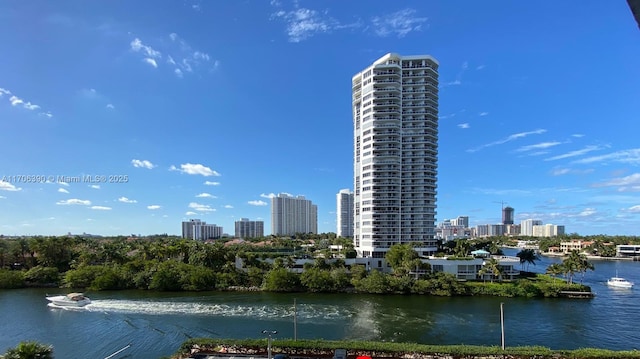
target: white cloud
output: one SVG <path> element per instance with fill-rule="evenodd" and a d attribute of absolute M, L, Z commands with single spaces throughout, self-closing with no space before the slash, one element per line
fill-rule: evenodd
<path fill-rule="evenodd" d="M 253 201 L 248 201 L 249 206 L 250 205 L 257 206 L 266 206 L 267 204 L 267 203 L 261 200 L 251 200 Z"/>
<path fill-rule="evenodd" d="M 629 207 L 626 211 L 633 213 L 640 213 L 640 205 L 634 205 L 636 206 Z"/>
<path fill-rule="evenodd" d="M 10 101 L 12 106 L 16 106 L 20 104 L 23 104 L 23 100 L 19 98 L 16 96 L 11 96 L 9 100 Z"/>
<path fill-rule="evenodd" d="M 212 186 L 216 186 L 220 185 L 220 182 L 209 181 L 205 181 L 204 184 L 205 185 Z"/>
<path fill-rule="evenodd" d="M 28 101 L 26 102 L 22 99 L 12 94 L 12 92 L 6 89 L 2 88 L 0 88 L 0 97 L 3 97 L 5 95 L 11 95 L 8 99 L 12 106 L 17 106 L 21 105 L 21 107 L 25 108 L 25 109 L 33 111 L 34 110 L 40 109 L 40 106 L 32 103 Z M 45 115 L 48 114 L 50 118 L 52 115 L 49 112 L 45 113 L 40 113 Z"/>
<path fill-rule="evenodd" d="M 485 68 L 487 66 L 483 65 L 480 65 L 476 67 L 476 70 L 481 70 Z"/>
<path fill-rule="evenodd" d="M 555 169 L 552 171 L 552 175 L 556 176 L 563 175 L 570 173 L 570 169 L 566 168 L 558 168 L 560 169 Z"/>
<path fill-rule="evenodd" d="M 402 38 L 412 31 L 419 31 L 422 29 L 422 25 L 427 21 L 427 17 L 415 17 L 416 10 L 408 8 L 390 14 L 379 17 L 375 17 L 371 19 L 375 33 L 379 36 L 385 37 L 392 34 L 396 35 L 398 38 Z"/>
<path fill-rule="evenodd" d="M 462 85 L 462 78 L 465 72 L 467 71 L 468 67 L 468 63 L 466 60 L 462 65 L 460 70 L 457 74 L 455 80 L 447 82 L 444 82 L 440 83 L 440 87 L 445 88 L 443 87 L 453 86 L 457 86 Z M 484 116 L 481 114 L 485 113 L 485 115 L 489 113 L 488 112 L 484 112 L 479 114 L 481 115 L 479 116 Z"/>
<path fill-rule="evenodd" d="M 106 105 L 106 108 L 111 109 L 115 109 L 114 105 L 110 103 Z"/>
<path fill-rule="evenodd" d="M 561 142 L 554 141 L 552 142 L 544 142 L 536 144 L 521 147 L 516 150 L 518 152 L 524 152 L 534 150 L 546 149 L 552 147 L 559 145 Z"/>
<path fill-rule="evenodd" d="M 235 208 L 231 205 L 225 205 L 224 208 L 229 209 Z"/>
<path fill-rule="evenodd" d="M 198 198 L 217 198 L 217 197 L 211 194 L 207 193 L 201 193 L 195 196 Z"/>
<path fill-rule="evenodd" d="M 265 194 L 264 193 L 260 195 L 260 197 L 265 198 L 270 198 L 268 199 L 276 197 L 276 194 L 273 193 Z"/>
<path fill-rule="evenodd" d="M 467 152 L 476 152 L 482 149 L 493 146 L 503 144 L 509 142 L 535 134 L 542 134 L 547 131 L 544 129 L 540 129 L 532 131 L 518 133 L 510 135 L 506 138 L 476 147 L 477 148 L 468 149 Z"/>
<path fill-rule="evenodd" d="M 22 189 L 8 182 L 2 181 L 0 181 L 0 190 L 9 191 L 13 191 L 11 192 L 17 191 L 21 191 Z"/>
<path fill-rule="evenodd" d="M 595 156 L 586 158 L 579 160 L 573 162 L 583 164 L 590 163 L 606 161 L 611 161 L 623 163 L 627 164 L 640 165 L 640 148 L 631 149 L 618 151 L 608 154 L 599 156 Z"/>
<path fill-rule="evenodd" d="M 273 14 L 272 17 L 283 19 L 287 24 L 287 28 L 286 31 L 290 42 L 296 43 L 304 40 L 316 34 L 330 32 L 332 28 L 338 25 L 336 21 L 330 18 L 323 18 L 321 14 L 314 10 L 303 8 L 299 8 L 291 11 L 279 11 Z"/>
<path fill-rule="evenodd" d="M 99 189 L 101 188 L 100 185 L 97 185 L 96 184 L 88 186 L 93 189 Z"/>
<path fill-rule="evenodd" d="M 29 110 L 35 110 L 40 108 L 40 106 L 38 105 L 32 104 L 29 102 L 28 102 L 24 104 L 23 107 Z"/>
<path fill-rule="evenodd" d="M 487 116 L 489 113 L 485 111 L 486 112 L 481 112 L 480 111 L 479 116 L 483 117 L 481 116 Z"/>
<path fill-rule="evenodd" d="M 101 206 L 94 206 L 90 207 L 91 209 L 96 210 L 109 210 L 113 209 L 111 207 Z"/>
<path fill-rule="evenodd" d="M 180 169 L 172 165 L 169 170 L 176 171 L 180 171 L 180 172 L 192 175 L 201 175 L 206 177 L 211 176 L 220 176 L 219 173 L 201 164 L 195 164 L 188 163 L 180 165 Z"/>
<path fill-rule="evenodd" d="M 0 199 L 6 199 L 6 197 L 5 196 L 1 196 L 0 194 Z"/>
<path fill-rule="evenodd" d="M 462 124 L 458 124 L 457 126 L 462 129 L 466 129 L 470 128 L 470 125 L 467 123 L 460 123 Z"/>
<path fill-rule="evenodd" d="M 48 118 L 52 118 L 54 116 L 50 113 L 52 112 L 42 112 L 40 113 L 39 114 L 39 115 L 44 116 Z"/>
<path fill-rule="evenodd" d="M 183 39 L 175 33 L 168 34 L 173 47 L 173 54 L 176 56 L 169 55 L 167 58 L 167 62 L 174 67 L 174 74 L 181 79 L 184 76 L 185 72 L 190 73 L 205 66 L 211 62 L 212 58 L 209 54 L 200 50 L 194 49 Z M 215 59 L 214 64 L 219 63 L 219 61 Z M 177 62 L 176 59 L 180 59 Z M 214 67 L 218 67 L 215 64 Z"/>
<path fill-rule="evenodd" d="M 131 162 L 134 167 L 139 168 L 154 169 L 152 168 L 157 167 L 154 164 L 147 160 L 143 160 L 133 159 Z"/>
<path fill-rule="evenodd" d="M 192 211 L 189 211 L 185 213 L 185 215 L 190 216 L 197 215 L 197 213 Z"/>
<path fill-rule="evenodd" d="M 69 183 L 62 181 L 57 181 L 59 182 L 55 182 L 58 184 L 64 186 L 69 187 Z"/>
<path fill-rule="evenodd" d="M 118 198 L 118 201 L 124 203 L 137 203 L 137 201 L 135 200 L 133 200 L 123 196 L 123 197 Z"/>
<path fill-rule="evenodd" d="M 56 202 L 57 205 L 84 205 L 86 206 L 91 205 L 91 201 L 87 200 L 75 199 L 67 199 L 69 200 L 64 200 Z"/>
<path fill-rule="evenodd" d="M 161 58 L 161 55 L 162 56 L 160 52 L 155 50 L 150 46 L 144 45 L 140 39 L 139 38 L 135 38 L 130 44 L 131 49 L 136 52 L 141 52 L 146 56 L 144 57 L 153 58 Z"/>
<path fill-rule="evenodd" d="M 623 192 L 633 192 L 640 191 L 640 173 L 635 173 L 628 176 L 617 178 L 612 179 L 608 181 L 600 183 L 593 185 L 596 187 L 618 187 L 618 191 Z"/>
<path fill-rule="evenodd" d="M 144 58 L 143 61 L 155 68 L 159 67 L 158 66 L 156 60 L 151 58 Z"/>
<path fill-rule="evenodd" d="M 585 209 L 578 213 L 577 216 L 582 217 L 586 217 L 591 216 L 597 213 L 597 210 L 594 208 L 585 208 Z"/>
<path fill-rule="evenodd" d="M 67 189 L 63 188 L 60 188 L 59 187 L 58 192 L 62 193 L 66 193 L 66 194 L 70 193 Z"/>
<path fill-rule="evenodd" d="M 192 202 L 187 206 L 191 209 L 201 212 L 211 212 L 216 210 L 212 208 L 208 205 L 201 204 L 194 202 Z"/>
<path fill-rule="evenodd" d="M 152 210 L 157 210 L 162 208 L 162 206 L 158 205 L 151 205 L 147 206 L 147 209 Z"/>
<path fill-rule="evenodd" d="M 573 151 L 563 154 L 555 156 L 548 158 L 545 159 L 545 161 L 551 161 L 568 158 L 579 156 L 583 155 L 590 152 L 602 149 L 603 147 L 595 145 L 590 145 L 582 149 Z"/>

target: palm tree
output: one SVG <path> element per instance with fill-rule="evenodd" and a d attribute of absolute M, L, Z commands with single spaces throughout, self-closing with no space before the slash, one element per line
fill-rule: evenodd
<path fill-rule="evenodd" d="M 520 260 L 523 270 L 526 263 L 526 268 L 528 272 L 528 268 L 529 264 L 531 264 L 536 265 L 535 261 L 540 260 L 540 259 L 535 250 L 533 249 L 524 249 L 519 252 L 516 255 Z"/>
<path fill-rule="evenodd" d="M 484 262 L 483 261 L 483 266 L 478 273 L 480 275 L 484 278 L 484 275 L 488 273 L 491 274 L 491 281 L 493 284 L 493 281 L 494 277 L 498 277 L 501 281 L 501 277 L 502 271 L 499 265 L 499 263 L 496 258 L 491 258 Z"/>
<path fill-rule="evenodd" d="M 565 269 L 562 265 L 558 263 L 554 263 L 547 267 L 546 272 L 547 274 L 551 275 L 554 279 L 553 283 L 555 284 L 555 278 L 556 276 L 564 273 Z"/>
<path fill-rule="evenodd" d="M 5 353 L 4 359 L 53 359 L 53 348 L 50 346 L 44 345 L 34 341 L 27 341 L 25 342 L 20 342 L 15 348 L 11 348 Z"/>
<path fill-rule="evenodd" d="M 460 257 L 466 257 L 471 247 L 469 243 L 466 239 L 462 239 L 460 240 L 456 240 L 456 242 L 454 252 L 455 256 Z"/>
<path fill-rule="evenodd" d="M 569 277 L 569 284 L 573 283 L 573 277 L 577 271 L 578 272 L 582 273 L 581 280 L 581 285 L 585 274 L 587 270 L 594 270 L 595 268 L 592 263 L 588 262 L 586 255 L 579 253 L 576 249 L 570 252 L 568 257 L 562 263 L 565 268 L 565 270 Z"/>

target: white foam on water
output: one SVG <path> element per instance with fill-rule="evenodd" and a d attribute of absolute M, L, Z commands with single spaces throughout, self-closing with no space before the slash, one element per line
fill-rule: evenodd
<path fill-rule="evenodd" d="M 95 300 L 90 304 L 82 308 L 92 312 L 144 314 L 155 315 L 190 315 L 255 318 L 291 318 L 293 314 L 293 307 L 289 305 L 233 304 L 170 301 L 120 300 L 110 300 Z M 352 313 L 345 309 L 338 306 L 305 304 L 297 307 L 297 320 L 308 321 L 314 321 L 321 320 L 332 321 L 347 317 L 351 317 Z"/>

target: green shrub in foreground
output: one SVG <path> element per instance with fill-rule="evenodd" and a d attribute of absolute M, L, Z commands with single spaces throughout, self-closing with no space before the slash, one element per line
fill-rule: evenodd
<path fill-rule="evenodd" d="M 589 348 L 573 350 L 552 350 L 546 347 L 536 346 L 508 347 L 503 350 L 498 346 L 448 345 L 428 345 L 412 343 L 400 343 L 356 341 L 300 340 L 295 341 L 291 339 L 276 339 L 272 341 L 273 353 L 290 353 L 301 352 L 305 350 L 329 354 L 338 348 L 343 348 L 353 353 L 359 351 L 374 352 L 376 356 L 397 356 L 414 353 L 446 355 L 457 357 L 487 356 L 494 355 L 527 358 L 627 358 L 640 358 L 640 351 L 636 350 L 628 351 L 617 351 Z M 194 338 L 183 343 L 177 356 L 188 353 L 195 344 L 211 350 L 218 350 L 224 347 L 253 349 L 262 354 L 266 351 L 267 339 L 244 339 Z"/>

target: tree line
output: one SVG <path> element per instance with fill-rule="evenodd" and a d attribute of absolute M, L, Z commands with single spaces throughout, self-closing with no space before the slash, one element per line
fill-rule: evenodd
<path fill-rule="evenodd" d="M 0 273 L 0 288 L 15 288 L 27 286 L 57 286 L 95 290 L 136 289 L 166 291 L 192 291 L 244 289 L 251 288 L 268 291 L 347 292 L 449 295 L 466 295 L 489 294 L 486 290 L 480 291 L 473 285 L 459 281 L 454 274 L 432 271 L 430 265 L 422 262 L 415 251 L 408 245 L 393 245 L 385 257 L 392 268 L 391 274 L 374 270 L 368 271 L 361 265 L 347 266 L 342 259 L 327 261 L 332 255 L 329 245 L 340 244 L 342 258 L 353 255 L 353 248 L 348 238 L 326 238 L 318 241 L 306 239 L 292 238 L 269 241 L 262 239 L 241 243 L 218 241 L 207 243 L 174 237 L 162 236 L 151 238 L 128 238 L 122 237 L 101 239 L 66 236 L 61 237 L 40 237 L 13 239 L 0 239 L 0 255 L 2 259 Z M 504 284 L 512 289 L 499 295 L 522 296 L 554 296 L 562 286 L 518 288 L 519 282 Z M 500 251 L 488 242 L 481 242 L 470 245 L 468 241 L 455 241 L 448 250 L 458 256 L 467 256 L 472 248 L 483 248 Z M 477 275 L 483 278 L 487 275 L 502 282 L 501 269 L 496 260 L 488 259 Z M 315 258 L 304 266 L 302 274 L 294 273 L 295 258 Z M 535 262 L 525 251 L 521 258 L 522 264 Z M 241 260 L 242 268 L 236 265 L 237 260 Z"/>

